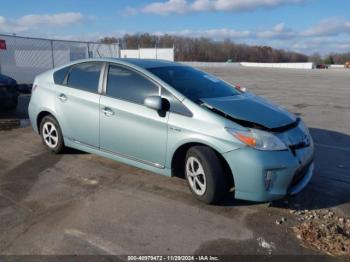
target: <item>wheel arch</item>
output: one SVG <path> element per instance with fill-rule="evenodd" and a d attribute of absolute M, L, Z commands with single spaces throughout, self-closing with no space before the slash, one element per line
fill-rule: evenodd
<path fill-rule="evenodd" d="M 43 109 L 45 110 L 39 111 L 41 112 L 37 115 L 36 120 L 36 126 L 39 134 L 41 133 L 40 126 L 41 122 L 43 118 L 49 115 L 55 118 L 56 120 L 59 124 L 61 126 L 59 121 L 55 115 L 49 110 Z"/>
<path fill-rule="evenodd" d="M 171 164 L 171 176 L 176 177 L 184 178 L 184 166 L 186 154 L 189 149 L 194 146 L 203 146 L 208 147 L 214 151 L 217 155 L 224 169 L 225 175 L 226 175 L 228 179 L 229 187 L 230 188 L 234 186 L 234 177 L 230 167 L 226 160 L 218 150 L 207 144 L 199 142 L 189 142 L 179 146 L 175 151 L 172 157 Z"/>

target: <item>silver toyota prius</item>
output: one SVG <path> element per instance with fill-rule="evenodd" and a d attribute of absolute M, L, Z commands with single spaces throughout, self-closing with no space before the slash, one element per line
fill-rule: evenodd
<path fill-rule="evenodd" d="M 106 157 L 134 166 L 167 176 L 186 177 L 190 189 L 196 198 L 207 203 L 216 203 L 229 192 L 239 199 L 255 201 L 268 201 L 282 198 L 289 194 L 296 194 L 306 186 L 313 174 L 314 145 L 308 129 L 302 120 L 284 109 L 249 92 L 244 91 L 202 71 L 177 63 L 158 60 L 126 59 L 89 59 L 79 61 L 51 70 L 36 77 L 29 106 L 29 114 L 33 128 L 41 137 L 44 144 L 53 152 L 60 153 L 69 147 Z"/>

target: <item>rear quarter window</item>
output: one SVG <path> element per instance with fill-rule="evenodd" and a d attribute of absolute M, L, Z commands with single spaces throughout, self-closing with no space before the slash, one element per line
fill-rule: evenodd
<path fill-rule="evenodd" d="M 62 85 L 66 84 L 64 83 L 66 76 L 69 71 L 71 67 L 69 66 L 70 67 L 66 67 L 56 71 L 55 73 L 54 71 L 53 77 L 54 79 L 54 83 L 58 85 Z"/>

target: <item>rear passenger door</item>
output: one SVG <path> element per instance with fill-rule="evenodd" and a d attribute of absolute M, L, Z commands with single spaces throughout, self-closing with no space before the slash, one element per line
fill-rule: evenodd
<path fill-rule="evenodd" d="M 168 112 L 161 114 L 155 110 L 144 106 L 144 99 L 148 96 L 160 95 L 160 87 L 145 76 L 127 67 L 112 64 L 109 66 L 106 84 L 106 95 L 101 97 L 100 108 L 101 112 L 100 121 L 100 146 L 102 150 L 130 159 L 146 164 L 160 168 L 164 166 L 167 140 L 167 128 Z"/>
<path fill-rule="evenodd" d="M 99 91 L 101 75 L 103 64 L 102 62 L 84 62 L 56 72 L 55 83 L 56 81 L 56 110 L 62 126 L 61 126 L 64 137 L 74 142 L 98 148 L 99 146 L 99 108 L 100 96 Z M 63 83 L 58 83 L 60 78 Z"/>

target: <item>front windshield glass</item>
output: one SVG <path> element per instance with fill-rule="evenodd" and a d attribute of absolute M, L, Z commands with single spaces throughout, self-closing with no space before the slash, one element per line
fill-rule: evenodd
<path fill-rule="evenodd" d="M 240 93 L 234 87 L 215 77 L 204 72 L 195 69 L 190 67 L 182 66 L 172 66 L 168 67 L 162 67 L 147 69 L 151 72 L 158 77 L 181 93 L 188 98 L 195 102 L 199 102 L 201 98 L 205 98 L 224 97 L 237 95 Z"/>

